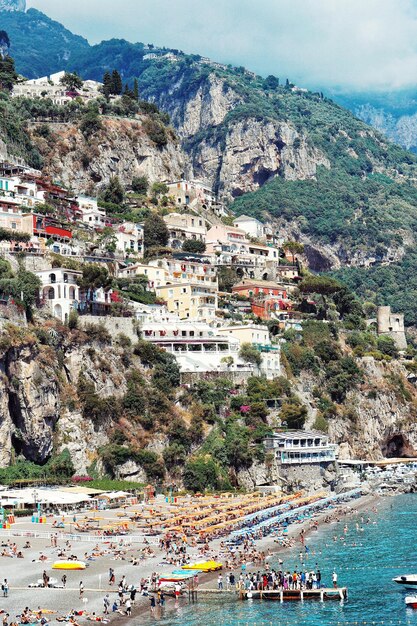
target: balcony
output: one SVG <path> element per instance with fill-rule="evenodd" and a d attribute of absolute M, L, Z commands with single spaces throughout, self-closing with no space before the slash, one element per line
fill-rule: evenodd
<path fill-rule="evenodd" d="M 302 450 L 289 452 L 277 451 L 277 459 L 283 464 L 306 464 L 326 462 L 333 462 L 336 458 L 335 448 L 329 448 L 320 450 L 316 449 L 314 451 Z"/>

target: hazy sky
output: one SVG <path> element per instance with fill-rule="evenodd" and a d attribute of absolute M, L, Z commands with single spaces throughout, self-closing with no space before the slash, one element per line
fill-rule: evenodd
<path fill-rule="evenodd" d="M 208 56 L 218 61 L 242 65 L 263 75 L 274 74 L 282 78 L 288 77 L 300 84 L 318 87 L 339 86 L 353 88 L 393 88 L 417 85 L 417 0 L 28 0 L 28 7 L 36 7 L 61 22 L 71 30 L 86 37 L 92 43 L 113 37 L 158 44 Z"/>

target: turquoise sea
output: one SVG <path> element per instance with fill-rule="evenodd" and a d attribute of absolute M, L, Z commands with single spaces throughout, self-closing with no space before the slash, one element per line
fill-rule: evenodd
<path fill-rule="evenodd" d="M 343 518 L 341 522 L 325 526 L 309 538 L 308 545 L 311 551 L 306 566 L 313 569 L 316 562 L 322 571 L 323 583 L 330 585 L 333 568 L 339 573 L 339 586 L 349 586 L 349 601 L 343 604 L 337 601 L 321 603 L 317 601 L 286 603 L 267 601 L 239 601 L 216 597 L 212 598 L 202 597 L 194 604 L 181 603 L 176 610 L 171 602 L 165 608 L 162 615 L 140 618 L 140 625 L 149 626 L 156 623 L 161 626 L 323 626 L 402 625 L 417 626 L 417 610 L 406 609 L 404 599 L 408 593 L 390 580 L 395 576 L 406 573 L 417 573 L 417 494 L 382 499 L 377 502 L 377 513 L 371 511 Z M 283 557 L 285 569 L 292 569 L 300 564 L 299 546 Z M 345 522 L 348 526 L 345 545 L 341 540 L 334 541 L 333 536 L 343 537 Z M 362 525 L 360 517 L 364 515 L 363 532 L 357 531 L 355 526 L 356 520 Z M 270 560 L 272 566 L 278 565 L 275 560 Z M 371 521 L 366 523 L 368 513 Z"/>

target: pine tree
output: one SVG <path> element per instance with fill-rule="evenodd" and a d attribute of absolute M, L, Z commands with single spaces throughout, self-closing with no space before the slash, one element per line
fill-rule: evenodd
<path fill-rule="evenodd" d="M 139 99 L 139 90 L 138 81 L 135 77 L 134 82 L 134 89 L 133 87 L 134 97 L 137 102 Z"/>
<path fill-rule="evenodd" d="M 121 77 L 118 71 L 117 70 L 113 70 L 112 75 L 112 93 L 116 95 L 120 95 L 121 94 L 123 90 L 123 86 Z"/>
<path fill-rule="evenodd" d="M 113 84 L 112 77 L 109 71 L 106 71 L 103 77 L 103 93 L 107 100 L 109 97 L 113 92 Z"/>

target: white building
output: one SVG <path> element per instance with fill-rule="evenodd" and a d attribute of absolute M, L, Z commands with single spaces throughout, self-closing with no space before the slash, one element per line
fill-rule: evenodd
<path fill-rule="evenodd" d="M 322 433 L 305 431 L 296 431 L 276 432 L 265 438 L 264 443 L 266 450 L 274 453 L 276 459 L 280 464 L 285 465 L 320 463 L 328 463 L 336 460 L 337 445 L 329 443 L 328 437 Z"/>
<path fill-rule="evenodd" d="M 91 227 L 101 229 L 105 227 L 106 223 L 106 214 L 104 209 L 98 207 L 97 199 L 84 196 L 80 196 L 77 198 L 78 206 L 78 211 L 82 222 L 87 224 Z"/>
<path fill-rule="evenodd" d="M 143 224 L 140 224 L 125 222 L 117 228 L 115 233 L 116 239 L 116 245 L 117 251 L 122 253 L 126 256 L 130 255 L 142 257 L 144 249 L 143 246 Z"/>
<path fill-rule="evenodd" d="M 247 236 L 262 239 L 265 235 L 265 228 L 264 224 L 255 218 L 243 215 L 239 217 L 234 219 L 233 225 L 237 228 L 244 230 Z"/>
<path fill-rule="evenodd" d="M 254 346 L 260 353 L 262 358 L 262 362 L 259 368 L 260 372 L 256 372 L 257 368 L 253 365 L 254 374 L 260 373 L 270 379 L 280 375 L 281 371 L 280 350 L 280 345 L 272 345 L 268 328 L 264 326 L 252 324 L 245 325 L 224 326 L 217 329 L 218 334 L 225 336 L 232 337 L 238 340 L 240 344 L 248 343 Z"/>
<path fill-rule="evenodd" d="M 238 340 L 231 337 L 225 337 L 220 335 L 208 325 L 200 322 L 188 322 L 173 319 L 167 322 L 144 323 L 141 329 L 143 339 L 152 343 L 169 352 L 175 356 L 182 373 L 188 373 L 225 372 L 230 371 L 251 371 L 250 366 L 242 361 L 238 356 L 240 344 Z"/>
<path fill-rule="evenodd" d="M 79 301 L 79 288 L 76 280 L 82 276 L 82 272 L 64 268 L 52 268 L 54 269 L 35 272 L 43 284 L 40 290 L 40 297 L 42 302 L 49 307 L 53 316 L 58 318 L 63 322 L 67 322 L 70 312 L 74 309 L 74 305 Z"/>
<path fill-rule="evenodd" d="M 65 73 L 63 70 L 54 74 L 35 79 L 28 80 L 17 84 L 13 87 L 12 97 L 26 97 L 34 99 L 39 98 L 48 98 L 52 100 L 54 104 L 60 105 L 64 105 L 72 101 L 75 97 L 80 98 L 85 101 L 95 99 L 102 95 L 100 89 L 102 84 L 96 81 L 87 80 L 83 82 L 83 86 L 75 92 L 70 92 L 67 87 L 60 82 Z"/>

